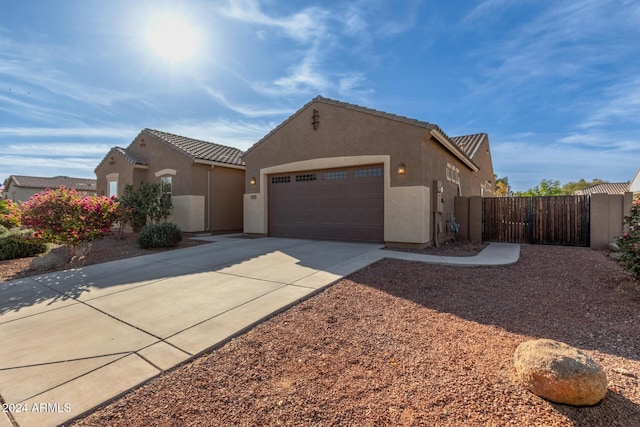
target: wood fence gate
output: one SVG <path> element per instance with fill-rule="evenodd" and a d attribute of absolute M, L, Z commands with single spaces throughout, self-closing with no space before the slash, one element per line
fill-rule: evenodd
<path fill-rule="evenodd" d="M 545 197 L 511 197 L 483 198 L 483 241 L 494 242 L 504 242 L 577 246 L 590 246 L 590 196 L 549 196 Z"/>

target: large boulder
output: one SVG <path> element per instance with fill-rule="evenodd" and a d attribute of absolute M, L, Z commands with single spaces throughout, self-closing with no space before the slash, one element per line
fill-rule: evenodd
<path fill-rule="evenodd" d="M 514 359 L 515 366 L 518 377 L 526 388 L 537 395 L 553 402 L 577 406 L 594 405 L 604 398 L 607 392 L 607 377 L 602 368 L 592 359 L 581 351 L 564 343 L 548 339 L 540 339 L 521 343 L 516 349 Z"/>
<path fill-rule="evenodd" d="M 70 248 L 66 246 L 55 247 L 45 254 L 37 257 L 32 260 L 30 264 L 30 269 L 37 271 L 44 271 L 62 267 L 70 261 L 72 257 L 72 252 Z"/>

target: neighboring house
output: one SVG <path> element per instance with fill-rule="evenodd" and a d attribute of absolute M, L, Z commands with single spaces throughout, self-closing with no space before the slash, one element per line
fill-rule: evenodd
<path fill-rule="evenodd" d="M 321 97 L 316 97 L 274 129 L 244 154 L 246 169 L 244 204 L 244 230 L 245 234 L 358 241 L 383 242 L 393 246 L 424 247 L 451 237 L 455 196 L 494 196 L 494 174 L 487 135 L 483 133 L 450 138 L 436 125 Z"/>
<path fill-rule="evenodd" d="M 113 147 L 96 168 L 98 195 L 117 196 L 122 194 L 127 183 L 138 187 L 142 182 L 161 183 L 163 193 L 170 195 L 174 207 L 170 220 L 175 223 L 184 231 L 190 232 L 207 231 L 236 231 L 242 229 L 244 178 L 244 164 L 241 159 L 242 151 L 238 149 L 200 140 L 185 137 L 151 129 L 143 129 L 127 148 Z"/>
<path fill-rule="evenodd" d="M 15 201 L 27 201 L 32 195 L 46 191 L 47 188 L 54 189 L 64 186 L 67 188 L 72 189 L 90 196 L 96 194 L 96 180 L 92 179 L 76 178 L 63 176 L 49 177 L 40 177 L 12 175 L 4 181 L 4 185 L 3 198 Z"/>
<path fill-rule="evenodd" d="M 614 195 L 619 194 L 623 194 L 630 191 L 629 188 L 629 182 L 625 182 L 621 183 L 607 183 L 597 184 L 575 192 L 575 195 L 607 194 Z"/>

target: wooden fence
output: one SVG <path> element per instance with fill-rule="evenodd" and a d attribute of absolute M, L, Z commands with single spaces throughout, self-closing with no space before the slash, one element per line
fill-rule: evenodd
<path fill-rule="evenodd" d="M 562 245 L 569 246 L 590 246 L 590 196 L 550 196 L 548 197 L 515 197 L 483 198 L 483 241 Z"/>

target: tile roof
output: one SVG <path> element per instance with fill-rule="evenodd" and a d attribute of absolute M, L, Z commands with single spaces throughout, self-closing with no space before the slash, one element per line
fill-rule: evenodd
<path fill-rule="evenodd" d="M 267 139 L 304 110 L 310 105 L 315 102 L 323 103 L 361 112 L 379 117 L 436 131 L 443 135 L 445 139 L 451 142 L 452 146 L 461 151 L 462 156 L 467 158 L 471 161 L 486 134 L 479 134 L 450 138 L 438 125 L 423 121 L 393 114 L 373 109 L 331 99 L 320 96 L 317 96 L 310 101 L 280 124 L 251 147 L 247 151 L 247 153 Z M 459 143 L 454 142 L 457 139 Z"/>
<path fill-rule="evenodd" d="M 470 158 L 473 159 L 482 143 L 487 136 L 487 133 L 478 133 L 480 134 L 464 135 L 465 136 L 451 137 L 450 139 L 458 148 Z"/>
<path fill-rule="evenodd" d="M 126 160 L 131 163 L 135 165 L 147 166 L 148 163 L 130 151 L 125 148 L 120 147 L 116 146 L 112 150 L 119 154 Z"/>
<path fill-rule="evenodd" d="M 598 194 L 602 193 L 615 195 L 616 194 L 622 194 L 629 191 L 629 186 L 630 182 L 625 182 L 621 183 L 604 183 L 595 185 L 575 192 L 576 195 L 585 195 Z"/>
<path fill-rule="evenodd" d="M 151 135 L 168 144 L 193 160 L 202 160 L 223 163 L 240 166 L 245 166 L 241 158 L 244 153 L 239 149 L 218 144 L 177 135 L 165 132 L 147 128 L 140 132 Z"/>
<path fill-rule="evenodd" d="M 11 175 L 8 181 L 13 180 L 14 185 L 21 187 L 38 188 L 58 188 L 62 185 L 70 189 L 75 189 L 79 191 L 96 191 L 96 186 L 97 180 L 93 179 L 76 178 L 64 176 L 48 177 L 39 177 L 29 176 Z"/>

